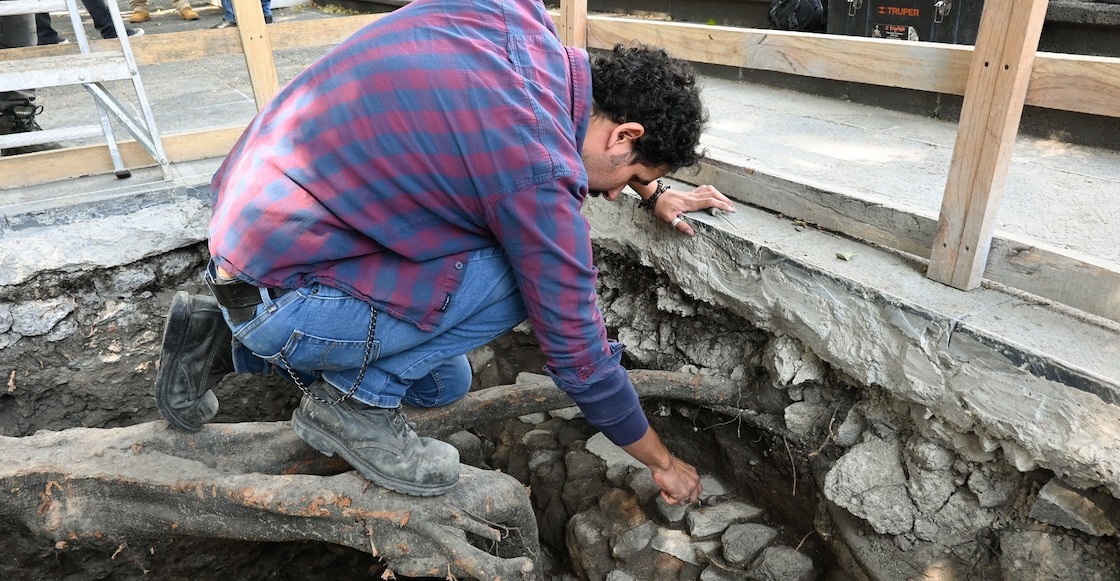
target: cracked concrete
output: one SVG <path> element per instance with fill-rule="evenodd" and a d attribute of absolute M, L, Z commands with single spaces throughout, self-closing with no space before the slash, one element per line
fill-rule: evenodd
<path fill-rule="evenodd" d="M 775 499 L 794 483 L 821 493 L 816 530 L 852 555 L 845 566 L 873 580 L 897 579 L 942 570 L 984 575 L 998 569 L 1008 576 L 1043 567 L 1060 579 L 1114 578 L 1117 545 L 1093 511 L 1120 496 L 1120 326 L 994 285 L 964 293 L 925 279 L 922 262 L 744 205 L 734 215 L 689 214 L 699 236 L 678 238 L 631 203 L 590 200 L 586 209 L 601 256 L 603 313 L 634 361 L 646 366 L 717 375 L 743 383 L 743 400 L 714 419 L 694 409 L 664 407 L 665 416 L 684 416 L 720 436 L 711 446 L 728 446 L 729 470 L 739 484 L 767 480 Z M 206 233 L 208 182 L 217 160 L 177 166 L 178 180 L 164 184 L 152 170 L 139 170 L 125 183 L 106 175 L 40 187 L 3 190 L 0 254 L 0 361 L 12 387 L 0 401 L 0 424 L 6 435 L 47 427 L 48 418 L 69 425 L 123 425 L 154 414 L 129 387 L 150 374 L 158 327 L 150 321 L 163 284 L 192 283 Z M 705 138 L 713 157 L 775 177 L 771 187 L 741 192 L 741 199 L 788 194 L 778 182 L 795 179 L 805 187 L 851 194 L 830 207 L 838 219 L 884 204 L 910 209 L 913 216 L 936 214 L 954 127 L 944 122 L 802 96 L 784 90 L 706 79 L 714 126 Z M 1065 145 L 1056 140 L 1020 140 L 999 228 L 1115 261 L 1120 159 L 1115 153 Z M 223 84 L 189 96 L 189 114 L 167 112 L 165 130 L 187 130 L 205 122 L 243 123 L 251 113 L 243 76 L 232 75 Z M 181 66 L 154 72 L 148 92 L 167 91 L 159 107 L 172 107 Z M 217 75 L 238 63 L 216 57 L 205 62 Z M 1043 554 L 1071 565 L 1064 569 L 1040 562 Z M 301 65 L 296 57 L 283 63 L 286 76 Z M 779 511 L 793 501 L 783 496 L 768 505 Z M 633 296 L 635 280 L 650 290 L 649 296 Z M 1002 546 L 996 556 L 972 538 Z M 85 385 L 99 372 L 106 385 Z M 746 445 L 738 430 L 755 429 Z"/>
<path fill-rule="evenodd" d="M 746 237 L 728 231 L 722 222 L 699 212 L 690 217 L 700 233 L 694 240 L 673 240 L 630 204 L 607 204 L 594 201 L 586 208 L 599 244 L 661 271 L 695 298 L 727 308 L 769 331 L 799 338 L 815 355 L 865 384 L 877 386 L 908 403 L 928 410 L 928 422 L 944 429 L 973 433 L 1009 453 L 1023 471 L 1038 466 L 1099 483 L 1120 494 L 1120 408 L 1110 403 L 1120 392 L 1120 336 L 1114 327 L 998 290 L 957 291 L 924 278 L 919 263 L 827 232 L 797 229 L 791 221 L 743 206 L 728 217 Z M 857 260 L 837 260 L 838 252 L 853 252 Z"/>

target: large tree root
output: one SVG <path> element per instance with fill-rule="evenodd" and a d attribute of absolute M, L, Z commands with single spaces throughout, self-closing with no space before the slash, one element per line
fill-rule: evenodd
<path fill-rule="evenodd" d="M 423 498 L 405 496 L 372 486 L 354 471 L 330 475 L 296 474 L 292 471 L 335 472 L 340 468 L 297 440 L 286 422 L 213 425 L 194 435 L 175 431 L 160 421 L 109 430 L 78 428 L 20 438 L 0 438 L 5 461 L 0 469 L 0 513 L 57 540 L 71 542 L 105 538 L 146 538 L 178 535 L 263 541 L 317 540 L 361 549 L 386 559 L 394 572 L 411 576 L 468 576 L 480 579 L 531 579 L 538 549 L 537 527 L 526 489 L 509 475 L 463 466 L 459 485 L 443 496 Z M 475 545 L 495 548 L 495 555 Z"/>
<path fill-rule="evenodd" d="M 545 376 L 521 374 L 518 384 L 493 387 L 468 394 L 465 398 L 450 405 L 438 408 L 409 410 L 409 419 L 416 423 L 419 431 L 433 437 L 443 437 L 474 426 L 542 411 L 549 411 L 572 406 L 574 402 Z M 696 404 L 702 407 L 737 407 L 743 398 L 739 387 L 726 380 L 671 372 L 644 370 L 631 370 L 631 380 L 640 397 L 663 399 Z"/>
<path fill-rule="evenodd" d="M 269 541 L 317 540 L 361 549 L 384 558 L 394 572 L 411 576 L 468 576 L 480 579 L 533 578 L 538 562 L 537 528 L 527 490 L 509 475 L 463 466 L 460 483 L 446 495 L 424 498 L 404 496 L 369 484 L 341 461 L 326 458 L 300 441 L 286 422 L 214 424 L 193 435 L 176 431 L 159 421 L 122 428 L 102 429 L 77 428 L 19 438 L 0 437 L 0 451 L 5 459 L 0 470 L 0 514 L 59 541 L 76 542 L 86 539 L 184 536 Z M 571 401 L 550 383 L 526 377 L 521 383 L 482 390 L 449 407 L 410 411 L 419 432 L 443 437 L 461 429 L 516 416 L 571 406 Z M 710 407 L 737 403 L 739 390 L 723 382 L 673 373 L 635 371 L 631 375 L 641 396 L 687 401 Z"/>

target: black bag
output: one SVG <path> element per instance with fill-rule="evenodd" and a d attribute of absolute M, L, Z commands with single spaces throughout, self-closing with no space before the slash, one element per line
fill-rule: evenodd
<path fill-rule="evenodd" d="M 825 0 L 772 0 L 769 12 L 769 19 L 775 29 L 810 32 L 825 31 L 827 20 Z"/>

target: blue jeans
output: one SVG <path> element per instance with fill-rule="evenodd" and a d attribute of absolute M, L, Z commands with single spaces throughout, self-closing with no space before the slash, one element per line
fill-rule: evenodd
<path fill-rule="evenodd" d="M 274 366 L 283 369 L 285 358 L 305 383 L 320 377 L 343 392 L 349 391 L 365 366 L 364 377 L 353 397 L 361 402 L 378 407 L 398 407 L 402 401 L 410 405 L 426 407 L 445 405 L 461 398 L 470 390 L 472 373 L 465 354 L 507 332 L 526 318 L 526 311 L 510 263 L 503 250 L 497 247 L 475 251 L 465 263 L 463 283 L 452 298 L 439 325 L 430 332 L 383 312 L 377 312 L 376 329 L 369 350 L 369 358 L 364 360 L 372 311 L 369 303 L 319 283 L 292 291 L 273 300 L 262 290 L 263 303 L 256 307 L 256 317 L 238 324 L 230 323 L 227 311 L 222 310 L 234 334 L 234 368 L 241 373 L 269 373 Z"/>
<path fill-rule="evenodd" d="M 235 23 L 237 21 L 233 11 L 232 0 L 222 0 L 221 4 L 224 10 L 224 16 L 225 20 Z M 262 11 L 266 22 L 270 23 L 272 21 L 271 0 L 261 0 Z"/>

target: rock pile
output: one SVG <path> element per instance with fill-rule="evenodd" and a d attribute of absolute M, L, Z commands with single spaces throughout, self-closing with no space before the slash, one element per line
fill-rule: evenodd
<path fill-rule="evenodd" d="M 615 581 L 699 579 L 705 581 L 742 580 L 809 581 L 821 574 L 810 557 L 784 544 L 780 529 L 766 522 L 765 510 L 742 500 L 713 476 L 703 475 L 704 492 L 698 504 L 686 507 L 666 504 L 649 470 L 588 426 L 574 409 L 522 417 L 524 429 L 506 426 L 490 459 L 497 464 L 513 461 L 504 468 L 530 486 L 544 544 L 567 555 L 557 555 L 567 573 L 553 573 L 553 578 L 571 579 L 571 571 L 582 579 Z M 518 458 L 524 458 L 527 464 L 518 467 Z"/>

